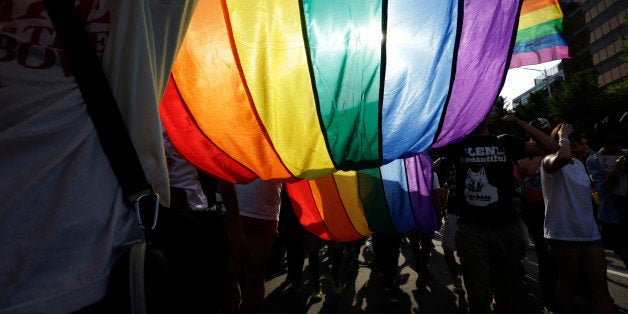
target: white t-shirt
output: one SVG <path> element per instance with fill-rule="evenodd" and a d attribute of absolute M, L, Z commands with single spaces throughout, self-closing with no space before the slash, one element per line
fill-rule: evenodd
<path fill-rule="evenodd" d="M 572 159 L 574 164 L 567 164 L 555 173 L 549 173 L 541 166 L 541 173 L 542 187 L 545 206 L 544 237 L 550 239 L 568 241 L 595 241 L 601 238 L 599 231 L 594 219 L 591 196 L 591 184 L 584 165 L 576 159 Z"/>
<path fill-rule="evenodd" d="M 203 191 L 199 177 L 197 168 L 178 153 L 169 139 L 164 129 L 163 133 L 169 177 L 170 187 L 180 188 L 185 191 L 187 198 L 189 209 L 196 211 L 205 211 L 209 208 L 207 197 Z"/>
<path fill-rule="evenodd" d="M 237 197 L 240 210 L 240 215 L 242 216 L 266 220 L 278 221 L 281 202 L 281 196 L 280 196 L 282 187 L 281 183 L 266 182 L 260 179 L 257 179 L 248 184 L 237 184 L 236 187 Z"/>
<path fill-rule="evenodd" d="M 439 182 L 439 178 L 437 174 L 438 173 L 433 172 L 433 183 L 432 188 L 433 190 L 440 189 L 441 187 Z"/>
<path fill-rule="evenodd" d="M 2 1 L 0 24 L 0 159 L 0 267 L 0 313 L 65 313 L 77 310 L 97 301 L 104 296 L 111 266 L 119 255 L 142 237 L 134 215 L 124 204 L 118 183 L 105 156 L 75 80 L 64 61 L 64 53 L 55 40 L 56 34 L 41 0 Z M 167 205 L 168 201 L 168 182 L 158 109 L 158 104 L 165 88 L 172 63 L 196 3 L 183 0 L 80 0 L 78 6 L 97 51 L 148 178 Z"/>

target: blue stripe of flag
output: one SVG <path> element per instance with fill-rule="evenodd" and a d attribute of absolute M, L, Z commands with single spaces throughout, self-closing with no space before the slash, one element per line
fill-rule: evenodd
<path fill-rule="evenodd" d="M 513 50 L 513 55 L 522 53 L 526 53 L 533 52 L 557 46 L 567 46 L 561 35 L 557 33 L 549 35 L 529 41 L 516 44 Z"/>

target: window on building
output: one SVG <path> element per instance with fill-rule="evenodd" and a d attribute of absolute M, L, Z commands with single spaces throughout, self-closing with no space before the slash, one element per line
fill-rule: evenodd
<path fill-rule="evenodd" d="M 591 13 L 591 18 L 593 19 L 597 17 L 598 15 L 598 11 L 596 6 L 592 7 L 590 11 Z"/>
<path fill-rule="evenodd" d="M 618 27 L 619 23 L 616 15 L 610 19 L 609 20 L 609 26 L 611 30 L 612 30 Z"/>
<path fill-rule="evenodd" d="M 603 34 L 602 33 L 601 27 L 600 27 L 595 30 L 595 39 L 596 41 L 601 38 Z"/>
<path fill-rule="evenodd" d="M 617 80 L 621 78 L 619 67 L 615 67 L 609 72 L 611 72 L 611 76 L 613 81 Z"/>
<path fill-rule="evenodd" d="M 625 62 L 621 64 L 619 68 L 620 68 L 620 73 L 621 77 L 627 77 L 628 75 L 628 63 L 625 63 Z"/>
<path fill-rule="evenodd" d="M 596 6 L 596 10 L 597 8 L 598 15 L 603 13 L 602 12 L 605 10 L 605 5 L 604 1 L 599 2 Z"/>
<path fill-rule="evenodd" d="M 604 73 L 604 77 L 605 85 L 613 81 L 611 72 L 612 71 L 608 71 Z"/>
<path fill-rule="evenodd" d="M 610 30 L 609 23 L 608 21 L 604 23 L 601 27 L 603 35 L 609 34 L 608 33 Z"/>
<path fill-rule="evenodd" d="M 616 52 L 614 44 L 612 44 L 608 46 L 605 48 L 608 58 L 609 57 L 613 56 Z"/>
<path fill-rule="evenodd" d="M 600 61 L 599 53 L 595 53 L 594 55 L 593 53 L 593 58 L 592 58 L 594 66 L 595 65 L 597 65 Z"/>

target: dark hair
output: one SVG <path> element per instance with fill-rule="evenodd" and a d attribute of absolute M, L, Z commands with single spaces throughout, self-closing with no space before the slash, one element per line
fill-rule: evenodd
<path fill-rule="evenodd" d="M 625 136 L 625 132 L 620 123 L 620 122 L 610 117 L 607 117 L 594 125 L 594 129 L 598 137 L 604 144 L 609 146 L 616 145 L 617 138 L 612 137 L 611 135 L 621 136 Z"/>
<path fill-rule="evenodd" d="M 623 131 L 619 122 L 614 120 L 609 117 L 606 117 L 601 121 L 595 124 L 594 127 L 595 131 L 598 136 L 603 137 L 609 134 L 619 134 L 617 135 L 623 134 Z"/>

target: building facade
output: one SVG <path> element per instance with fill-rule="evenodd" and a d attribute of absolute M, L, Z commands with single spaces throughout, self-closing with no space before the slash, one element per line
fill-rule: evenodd
<path fill-rule="evenodd" d="M 561 62 L 555 66 L 544 70 L 528 69 L 540 72 L 539 76 L 534 79 L 534 84 L 535 86 L 526 91 L 512 100 L 512 108 L 513 108 L 519 105 L 526 104 L 533 93 L 542 92 L 549 97 L 560 87 L 561 83 L 565 81 L 565 75 L 562 64 Z"/>
<path fill-rule="evenodd" d="M 620 81 L 628 77 L 628 63 L 620 57 L 626 55 L 628 32 L 628 0 L 560 0 L 564 15 L 564 27 L 563 36 L 569 45 L 571 58 L 564 60 L 563 64 L 566 77 L 580 70 L 593 69 L 598 76 L 599 86 L 603 87 Z"/>

